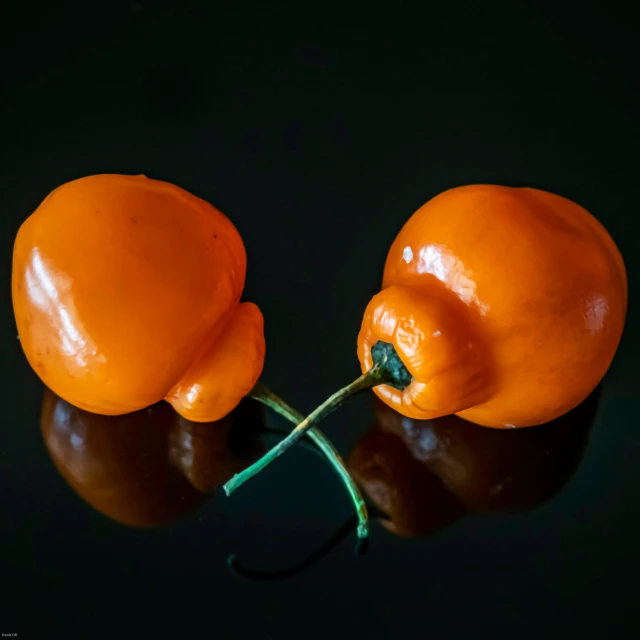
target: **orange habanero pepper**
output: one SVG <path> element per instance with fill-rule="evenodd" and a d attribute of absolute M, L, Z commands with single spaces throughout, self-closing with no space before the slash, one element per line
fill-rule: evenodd
<path fill-rule="evenodd" d="M 386 261 L 381 292 L 374 297 L 366 309 L 358 342 L 358 355 L 364 372 L 373 366 L 371 349 L 378 340 L 391 343 L 414 380 L 403 391 L 386 384 L 373 389 L 381 399 L 407 417 L 426 420 L 452 413 L 481 425 L 499 428 L 525 427 L 548 422 L 572 410 L 592 392 L 607 372 L 621 338 L 627 306 L 627 280 L 623 260 L 612 238 L 598 221 L 582 207 L 566 198 L 536 189 L 477 185 L 451 189 L 428 202 L 410 218 L 392 245 Z"/>
<path fill-rule="evenodd" d="M 304 418 L 258 381 L 264 364 L 265 348 L 262 313 L 254 303 L 240 303 L 246 275 L 246 252 L 239 233 L 229 219 L 209 203 L 172 184 L 139 176 L 108 174 L 79 178 L 54 190 L 20 228 L 14 246 L 12 286 L 13 304 L 20 341 L 29 363 L 52 392 L 80 409 L 103 415 L 125 415 L 165 399 L 188 421 L 214 423 L 230 413 L 246 394 L 262 402 L 296 424 Z M 318 429 L 308 433 L 336 469 L 350 495 L 359 518 L 358 536 L 364 538 L 368 535 L 368 517 L 363 497 L 334 447 Z"/>
<path fill-rule="evenodd" d="M 173 185 L 141 176 L 97 175 L 74 180 L 54 190 L 20 228 L 14 247 L 13 272 L 13 302 L 19 337 L 27 359 L 44 383 L 55 393 L 79 408 L 105 415 L 127 414 L 166 399 L 188 420 L 204 422 L 219 420 L 230 412 L 253 387 L 262 371 L 265 352 L 262 315 L 256 304 L 240 302 L 246 274 L 246 255 L 241 237 L 229 219 L 210 204 Z"/>
<path fill-rule="evenodd" d="M 473 185 L 450 189 L 427 202 L 406 223 L 392 245 L 386 261 L 381 292 L 372 299 L 365 312 L 358 340 L 358 355 L 364 375 L 325 401 L 284 441 L 226 485 L 227 492 L 233 490 L 283 452 L 310 428 L 352 394 L 372 386 L 377 396 L 406 417 L 422 420 L 453 414 L 480 425 L 497 428 L 529 427 L 553 420 L 573 409 L 591 393 L 608 370 L 622 335 L 627 305 L 627 280 L 623 260 L 612 238 L 598 221 L 581 206 L 561 196 L 531 188 L 511 188 L 494 185 Z"/>

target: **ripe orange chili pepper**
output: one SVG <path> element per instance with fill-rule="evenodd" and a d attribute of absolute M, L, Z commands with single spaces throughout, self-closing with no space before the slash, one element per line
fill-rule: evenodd
<path fill-rule="evenodd" d="M 13 304 L 21 345 L 33 369 L 53 392 L 81 409 L 104 415 L 123 415 L 166 400 L 185 418 L 199 423 L 222 420 L 248 394 L 297 424 L 303 417 L 257 381 L 263 368 L 265 349 L 262 314 L 254 303 L 240 303 L 246 275 L 246 254 L 242 239 L 230 220 L 210 204 L 172 184 L 139 176 L 107 174 L 76 179 L 54 190 L 20 228 L 14 246 L 12 286 Z M 359 520 L 358 537 L 368 536 L 368 517 L 363 498 L 335 448 L 317 429 L 308 433 L 339 474 L 352 499 Z"/>
<path fill-rule="evenodd" d="M 564 414 L 584 400 L 603 378 L 615 354 L 623 329 L 627 304 L 627 279 L 622 257 L 605 228 L 581 206 L 563 197 L 534 189 L 478 185 L 451 189 L 428 202 L 411 217 L 392 244 L 386 261 L 381 292 L 367 306 L 358 340 L 358 354 L 363 372 L 373 367 L 372 347 L 379 341 L 392 344 L 413 380 L 402 390 L 386 384 L 373 389 L 380 398 L 405 416 L 422 419 L 454 414 L 481 425 L 499 428 L 523 427 L 545 423 Z"/>
<path fill-rule="evenodd" d="M 498 428 L 526 427 L 545 423 L 566 413 L 585 399 L 605 375 L 621 339 L 627 307 L 627 281 L 624 263 L 616 245 L 602 225 L 581 206 L 561 196 L 534 189 L 484 185 L 473 185 L 451 189 L 430 200 L 411 217 L 394 241 L 386 261 L 381 292 L 372 299 L 365 312 L 358 340 L 358 353 L 363 375 L 319 406 L 290 435 L 259 460 L 224 486 L 228 494 L 294 444 L 296 440 L 353 394 L 372 386 L 377 396 L 408 418 L 425 419 L 454 414 L 481 425 Z"/>
<path fill-rule="evenodd" d="M 230 221 L 212 205 L 173 185 L 141 176 L 99 175 L 74 180 L 54 190 L 20 228 L 14 247 L 13 278 L 13 302 L 20 340 L 27 358 L 44 383 L 58 395 L 80 408 L 106 415 L 125 414 L 166 399 L 186 418 L 196 421 L 215 421 L 228 414 L 251 389 L 262 371 L 265 349 L 262 316 L 256 304 L 239 302 L 245 282 L 246 254 L 240 235 Z"/>

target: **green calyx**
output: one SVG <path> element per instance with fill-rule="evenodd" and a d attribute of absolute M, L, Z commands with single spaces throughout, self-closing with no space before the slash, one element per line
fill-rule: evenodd
<path fill-rule="evenodd" d="M 371 348 L 372 359 L 375 365 L 379 368 L 381 375 L 381 382 L 400 390 L 403 390 L 412 382 L 413 378 L 400 358 L 397 353 L 394 346 L 390 343 L 379 341 Z"/>

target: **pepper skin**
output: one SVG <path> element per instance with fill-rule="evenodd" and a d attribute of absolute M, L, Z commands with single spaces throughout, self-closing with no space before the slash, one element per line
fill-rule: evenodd
<path fill-rule="evenodd" d="M 47 389 L 44 394 L 41 417 L 41 429 L 46 446 L 57 470 L 74 491 L 95 509 L 115 521 L 128 526 L 153 527 L 169 523 L 183 517 L 203 504 L 219 486 L 257 457 L 263 448 L 256 436 L 263 423 L 263 408 L 254 401 L 244 400 L 227 416 L 213 424 L 189 422 L 180 416 L 166 403 L 160 403 L 146 409 L 121 416 L 105 416 L 91 413 L 70 405 Z"/>
<path fill-rule="evenodd" d="M 53 191 L 19 229 L 14 248 L 12 294 L 19 337 L 28 361 L 46 385 L 65 400 L 85 410 L 106 415 L 126 414 L 167 399 L 185 419 L 202 422 L 216 421 L 230 412 L 257 381 L 263 366 L 265 350 L 262 315 L 254 303 L 240 303 L 246 272 L 246 254 L 240 235 L 230 221 L 212 205 L 171 184 L 138 176 L 105 174 L 82 178 L 65 184 Z"/>
<path fill-rule="evenodd" d="M 381 292 L 372 299 L 365 312 L 358 340 L 358 354 L 363 373 L 373 366 L 371 348 L 379 341 L 391 343 L 414 380 L 403 390 L 379 384 L 373 391 L 386 403 L 407 417 L 423 420 L 453 414 L 480 425 L 497 428 L 525 427 L 549 422 L 573 409 L 590 394 L 606 373 L 621 339 L 627 306 L 627 280 L 623 260 L 612 238 L 598 221 L 581 206 L 561 196 L 534 189 L 474 184 L 445 191 L 428 202 L 406 222 L 390 249 L 385 266 Z"/>

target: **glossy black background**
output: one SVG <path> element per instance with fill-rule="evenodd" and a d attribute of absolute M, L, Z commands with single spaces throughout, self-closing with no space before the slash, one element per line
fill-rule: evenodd
<path fill-rule="evenodd" d="M 634 637 L 640 632 L 637 599 L 640 477 L 637 384 L 637 276 L 639 99 L 635 54 L 638 21 L 615 6 L 567 11 L 530 3 L 469 9 L 453 5 L 403 17 L 361 15 L 357 20 L 324 10 L 303 18 L 246 11 L 230 21 L 225 11 L 194 2 L 112 3 L 54 7 L 23 6 L 0 9 L 0 231 L 3 283 L 1 302 L 3 404 L 0 459 L 2 497 L 0 631 L 26 637 L 97 639 L 150 637 L 285 638 L 411 637 L 452 638 Z M 354 558 L 351 539 L 303 575 L 278 583 L 245 583 L 229 574 L 224 560 L 231 550 L 257 565 L 276 567 L 294 561 L 325 538 L 350 511 L 340 485 L 322 462 L 305 451 L 292 452 L 228 500 L 220 494 L 184 521 L 149 532 L 123 528 L 92 510 L 65 485 L 45 451 L 37 423 L 43 388 L 24 360 L 15 337 L 9 287 L 13 238 L 20 224 L 52 188 L 69 179 L 100 172 L 140 173 L 177 183 L 215 204 L 233 220 L 244 237 L 250 261 L 245 297 L 258 303 L 265 314 L 268 354 L 263 380 L 304 412 L 358 373 L 355 340 L 363 308 L 378 287 L 386 249 L 407 217 L 428 198 L 449 187 L 476 181 L 535 186 L 559 192 L 583 204 L 606 225 L 625 256 L 630 282 L 628 330 L 605 383 L 601 408 L 583 463 L 568 487 L 547 506 L 521 515 L 465 519 L 426 541 L 399 540 L 375 525 L 368 556 Z M 345 454 L 372 421 L 370 397 L 360 396 L 324 425 Z"/>

